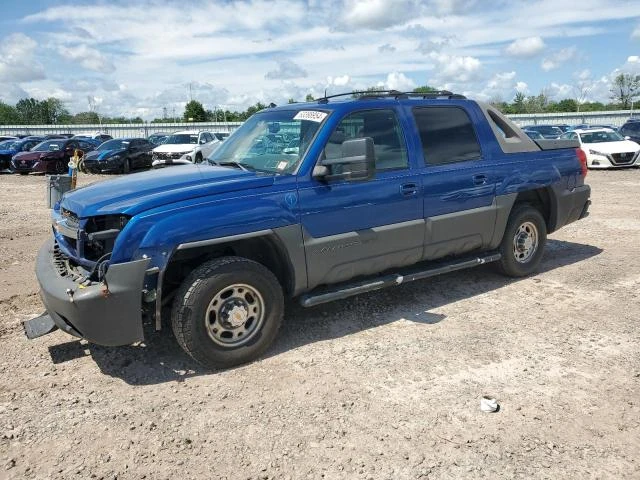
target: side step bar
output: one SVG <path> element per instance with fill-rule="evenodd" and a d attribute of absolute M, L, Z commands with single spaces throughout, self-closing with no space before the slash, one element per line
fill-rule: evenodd
<path fill-rule="evenodd" d="M 423 279 L 454 271 L 494 262 L 500 260 L 501 254 L 496 252 L 492 252 L 471 258 L 467 257 L 446 262 L 438 262 L 425 269 L 415 269 L 409 270 L 405 273 L 399 272 L 375 278 L 352 283 L 347 283 L 303 295 L 298 299 L 303 307 L 310 307 L 364 293 Z"/>
<path fill-rule="evenodd" d="M 39 316 L 23 322 L 23 327 L 27 338 L 31 340 L 48 334 L 58 329 L 52 318 L 45 312 Z"/>

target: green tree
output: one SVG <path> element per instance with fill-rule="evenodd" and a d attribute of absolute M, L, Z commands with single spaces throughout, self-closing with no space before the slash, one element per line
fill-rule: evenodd
<path fill-rule="evenodd" d="M 20 117 L 18 112 L 15 107 L 0 101 L 0 124 L 5 125 L 9 125 L 16 124 L 20 123 Z"/>
<path fill-rule="evenodd" d="M 625 73 L 621 73 L 615 77 L 613 85 L 610 90 L 611 94 L 610 98 L 618 102 L 623 109 L 630 109 L 631 104 L 640 93 L 640 75 L 633 75 Z"/>
<path fill-rule="evenodd" d="M 288 104 L 292 104 L 299 103 L 293 98 L 289 98 L 288 100 Z"/>
<path fill-rule="evenodd" d="M 99 116 L 96 112 L 79 112 L 72 116 L 71 123 L 76 124 L 97 124 L 101 123 Z"/>
<path fill-rule="evenodd" d="M 578 111 L 578 104 L 576 100 L 572 99 L 564 99 L 562 100 L 556 104 L 556 111 L 561 112 L 574 112 Z"/>
<path fill-rule="evenodd" d="M 27 124 L 34 124 L 39 123 L 40 109 L 39 101 L 33 98 L 26 98 L 18 101 L 16 105 L 16 110 L 19 116 L 20 123 Z"/>
<path fill-rule="evenodd" d="M 426 85 L 422 86 L 420 86 L 415 88 L 413 91 L 415 93 L 430 93 L 438 91 L 438 90 L 430 86 Z"/>
<path fill-rule="evenodd" d="M 526 99 L 526 95 L 522 92 L 516 92 L 516 94 L 513 101 L 513 105 L 514 113 L 518 114 L 525 113 L 526 113 L 526 104 L 525 106 Z"/>
<path fill-rule="evenodd" d="M 183 114 L 184 121 L 202 122 L 206 121 L 206 112 L 202 104 L 196 100 L 192 100 L 186 104 L 185 109 L 184 116 Z"/>
<path fill-rule="evenodd" d="M 305 101 L 308 102 L 313 102 L 315 99 L 313 95 L 311 94 L 307 94 L 305 98 Z"/>

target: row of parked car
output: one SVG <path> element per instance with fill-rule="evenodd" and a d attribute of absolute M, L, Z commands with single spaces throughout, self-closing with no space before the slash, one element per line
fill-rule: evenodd
<path fill-rule="evenodd" d="M 172 133 L 156 133 L 147 138 L 130 137 L 114 139 L 107 134 L 83 135 L 61 134 L 38 136 L 0 137 L 0 172 L 6 172 L 26 174 L 60 174 L 67 172 L 69 162 L 78 150 L 82 152 L 79 170 L 90 173 L 127 173 L 135 169 L 166 166 L 174 164 L 199 163 L 208 157 L 229 134 L 206 131 L 179 131 Z"/>
<path fill-rule="evenodd" d="M 577 140 L 587 157 L 587 167 L 592 168 L 607 168 L 640 167 L 640 119 L 631 118 L 620 128 L 610 125 L 596 125 L 592 124 L 568 125 L 529 125 L 521 127 L 526 134 L 534 140 L 568 139 Z"/>

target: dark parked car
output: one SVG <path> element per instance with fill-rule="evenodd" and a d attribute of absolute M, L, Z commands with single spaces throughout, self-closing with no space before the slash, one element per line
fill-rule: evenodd
<path fill-rule="evenodd" d="M 561 129 L 554 125 L 530 125 L 522 127 L 523 130 L 530 130 L 539 132 L 546 139 L 557 139 L 563 132 Z"/>
<path fill-rule="evenodd" d="M 83 170 L 92 173 L 102 173 L 106 172 L 129 173 L 132 169 L 141 168 L 147 168 L 151 166 L 151 151 L 155 146 L 144 138 L 125 138 L 109 140 L 103 143 L 94 151 L 86 155 L 83 164 Z"/>
<path fill-rule="evenodd" d="M 58 174 L 67 172 L 69 160 L 73 156 L 76 149 L 82 150 L 85 154 L 95 149 L 93 145 L 80 139 L 50 139 L 37 144 L 32 150 L 15 154 L 11 161 L 11 171 L 22 174 L 33 173 L 49 173 Z"/>
<path fill-rule="evenodd" d="M 154 145 L 155 146 L 157 146 L 163 143 L 167 138 L 170 134 L 169 133 L 161 132 L 157 132 L 152 134 L 148 137 L 148 141 Z"/>
<path fill-rule="evenodd" d="M 9 140 L 0 144 L 0 171 L 10 171 L 11 158 L 18 153 L 23 152 L 27 152 L 43 140 L 42 137 L 28 137 L 18 140 Z"/>
<path fill-rule="evenodd" d="M 640 119 L 636 118 L 631 118 L 619 129 L 619 133 L 623 136 L 637 143 L 640 143 Z"/>
<path fill-rule="evenodd" d="M 19 137 L 14 136 L 0 135 L 0 142 L 7 140 L 15 140 Z"/>

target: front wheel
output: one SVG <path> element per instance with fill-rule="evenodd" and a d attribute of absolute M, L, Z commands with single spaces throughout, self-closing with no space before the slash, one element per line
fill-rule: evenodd
<path fill-rule="evenodd" d="M 123 174 L 127 174 L 130 173 L 131 169 L 131 165 L 130 160 L 129 158 L 125 158 L 123 162 L 122 168 L 122 172 Z"/>
<path fill-rule="evenodd" d="M 539 210 L 529 205 L 516 205 L 510 215 L 500 247 L 501 258 L 499 265 L 501 272 L 509 276 L 516 277 L 528 276 L 537 269 L 542 257 L 546 240 L 546 223 Z"/>
<path fill-rule="evenodd" d="M 282 321 L 284 310 L 284 300 L 281 286 L 272 272 L 259 263 L 240 257 L 222 257 L 205 263 L 194 270 L 183 283 L 176 296 L 171 316 L 173 332 L 179 344 L 192 358 L 209 368 L 224 368 L 248 362 L 260 356 L 269 346 L 276 336 Z"/>

